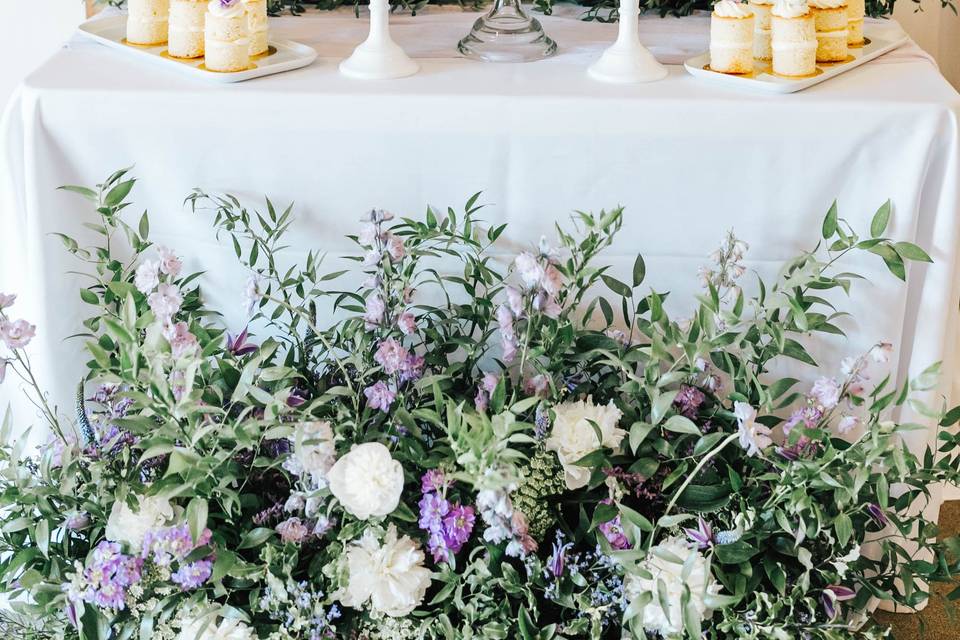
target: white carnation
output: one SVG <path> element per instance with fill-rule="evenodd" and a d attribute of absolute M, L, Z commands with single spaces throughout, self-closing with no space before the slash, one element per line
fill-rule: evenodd
<path fill-rule="evenodd" d="M 327 476 L 330 490 L 348 513 L 361 520 L 388 515 L 396 509 L 399 504 L 404 482 L 404 476 L 401 464 L 393 459 L 387 447 L 379 443 L 365 443 L 355 447 L 334 463 Z"/>
<path fill-rule="evenodd" d="M 556 416 L 550 436 L 546 440 L 546 449 L 555 451 L 564 469 L 566 486 L 572 490 L 588 485 L 591 473 L 590 469 L 574 464 L 588 454 L 602 447 L 617 449 L 627 432 L 617 427 L 623 413 L 611 402 L 604 406 L 593 404 L 591 397 L 584 401 L 562 403 L 554 408 Z M 596 430 L 592 422 L 599 428 L 602 439 L 598 441 Z"/>
<path fill-rule="evenodd" d="M 294 437 L 294 456 L 301 474 L 309 474 L 314 485 L 319 489 L 327 485 L 327 475 L 334 464 L 336 459 L 336 452 L 334 442 L 334 432 L 329 422 L 323 421 L 314 421 L 300 424 L 297 428 Z"/>
<path fill-rule="evenodd" d="M 707 620 L 713 613 L 704 600 L 707 596 L 719 594 L 720 587 L 711 574 L 709 561 L 681 537 L 671 537 L 653 547 L 641 566 L 652 577 L 646 578 L 636 574 L 628 575 L 625 582 L 625 596 L 630 603 L 645 593 L 651 593 L 653 597 L 643 608 L 639 614 L 644 628 L 670 639 L 684 637 L 682 601 L 685 586 L 689 588 L 690 598 L 688 605 L 701 620 Z M 662 608 L 658 594 L 658 584 L 661 580 L 665 585 L 667 611 Z M 691 566 L 685 579 L 683 570 L 688 561 Z"/>
<path fill-rule="evenodd" d="M 135 552 L 139 552 L 147 531 L 164 525 L 174 518 L 174 508 L 168 500 L 158 497 L 145 497 L 138 499 L 138 511 L 134 512 L 124 501 L 120 500 L 114 502 L 106 527 L 105 536 L 109 540 L 128 544 Z"/>
<path fill-rule="evenodd" d="M 222 619 L 218 625 L 208 617 L 183 621 L 177 640 L 257 640 L 254 630 L 238 619 Z"/>
<path fill-rule="evenodd" d="M 372 609 L 393 617 L 405 616 L 414 610 L 422 601 L 431 582 L 431 572 L 423 566 L 425 554 L 409 536 L 398 537 L 395 526 L 391 524 L 381 545 L 372 530 L 368 529 L 360 539 L 347 548 L 345 560 L 348 570 L 348 585 L 335 594 L 344 606 L 359 609 L 369 600 Z"/>

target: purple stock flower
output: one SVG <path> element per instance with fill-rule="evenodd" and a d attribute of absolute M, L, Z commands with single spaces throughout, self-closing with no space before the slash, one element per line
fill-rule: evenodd
<path fill-rule="evenodd" d="M 438 494 L 434 493 L 425 493 L 419 502 L 420 516 L 418 524 L 421 529 L 435 533 L 440 532 L 443 526 L 442 518 L 450 512 L 451 506 L 449 502 Z"/>
<path fill-rule="evenodd" d="M 444 540 L 448 548 L 455 553 L 459 552 L 470 536 L 474 527 L 475 521 L 475 511 L 473 507 L 469 506 L 463 506 L 458 504 L 452 508 L 443 520 Z"/>
<path fill-rule="evenodd" d="M 697 544 L 699 550 L 704 550 L 710 548 L 715 542 L 714 534 L 711 525 L 702 518 L 698 518 L 698 529 L 684 529 L 687 536 L 693 543 Z"/>
<path fill-rule="evenodd" d="M 304 541 L 310 534 L 310 529 L 297 517 L 292 517 L 277 525 L 275 529 L 280 535 L 283 542 L 288 543 L 298 544 Z"/>
<path fill-rule="evenodd" d="M 447 487 L 448 482 L 443 472 L 437 469 L 432 469 L 424 473 L 421 479 L 421 490 L 423 494 L 442 491 Z"/>
<path fill-rule="evenodd" d="M 380 381 L 368 387 L 364 391 L 369 406 L 374 409 L 378 409 L 384 412 L 388 412 L 390 407 L 396 398 L 396 393 L 387 386 L 383 381 Z"/>
<path fill-rule="evenodd" d="M 393 374 L 398 372 L 403 368 L 408 356 L 408 352 L 399 342 L 392 338 L 388 338 L 380 344 L 374 356 L 374 360 L 382 366 L 384 372 L 388 374 Z"/>
<path fill-rule="evenodd" d="M 801 423 L 807 428 L 815 428 L 824 414 L 820 408 L 812 406 L 803 406 L 795 410 L 783 425 L 783 434 L 788 437 L 794 427 Z"/>
<path fill-rule="evenodd" d="M 247 342 L 248 336 L 248 331 L 245 327 L 237 336 L 227 335 L 227 350 L 233 355 L 239 357 L 255 352 L 258 348 L 255 344 Z"/>
<path fill-rule="evenodd" d="M 674 404 L 680 414 L 692 420 L 695 419 L 700 407 L 706 399 L 705 394 L 695 387 L 687 385 L 682 385 L 674 400 Z"/>
<path fill-rule="evenodd" d="M 90 562 L 82 575 L 86 588 L 81 595 L 82 599 L 103 609 L 124 610 L 127 588 L 140 581 L 143 559 L 122 555 L 119 543 L 103 541 L 93 551 Z"/>
<path fill-rule="evenodd" d="M 171 575 L 171 580 L 185 591 L 196 589 L 206 582 L 211 577 L 213 563 L 211 559 L 205 559 L 183 565 L 176 572 Z"/>
<path fill-rule="evenodd" d="M 406 382 L 417 380 L 423 376 L 425 365 L 425 360 L 423 356 L 408 354 L 401 367 L 400 376 L 401 381 Z"/>
<path fill-rule="evenodd" d="M 871 518 L 881 527 L 885 527 L 889 522 L 888 518 L 881 507 L 877 504 L 871 503 L 866 506 L 866 509 Z"/>

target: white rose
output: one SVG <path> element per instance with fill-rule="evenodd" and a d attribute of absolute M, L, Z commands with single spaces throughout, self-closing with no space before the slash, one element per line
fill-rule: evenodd
<path fill-rule="evenodd" d="M 143 497 L 138 499 L 138 511 L 134 512 L 124 501 L 115 501 L 106 525 L 105 536 L 109 540 L 128 544 L 135 552 L 139 552 L 147 531 L 163 526 L 174 518 L 174 508 L 168 500 L 158 497 Z"/>
<path fill-rule="evenodd" d="M 409 536 L 398 538 L 395 526 L 391 524 L 382 543 L 378 542 L 375 534 L 369 528 L 361 538 L 350 545 L 346 553 L 346 562 L 348 570 L 348 585 L 334 595 L 344 606 L 359 609 L 369 600 L 371 608 L 392 617 L 400 617 L 409 614 L 421 603 L 431 582 L 431 572 L 423 566 L 424 554 Z"/>
<path fill-rule="evenodd" d="M 205 618 L 186 620 L 181 625 L 181 631 L 176 640 L 257 640 L 254 630 L 238 619 L 222 619 L 218 625 L 215 620 L 205 617 Z"/>
<path fill-rule="evenodd" d="M 576 462 L 588 454 L 602 447 L 617 449 L 628 432 L 617 427 L 623 413 L 611 402 L 604 406 L 593 404 L 591 397 L 584 401 L 562 403 L 554 408 L 556 416 L 550 436 L 546 439 L 546 449 L 555 451 L 564 469 L 567 488 L 573 490 L 587 485 L 592 471 L 586 467 L 576 466 Z M 598 441 L 597 432 L 591 422 L 596 424 L 603 439 Z"/>
<path fill-rule="evenodd" d="M 294 436 L 294 455 L 301 473 L 309 474 L 315 486 L 321 488 L 326 486 L 328 473 L 335 463 L 336 453 L 334 442 L 334 432 L 329 422 L 324 421 L 305 422 L 298 426 Z"/>
<path fill-rule="evenodd" d="M 644 628 L 670 639 L 684 637 L 682 599 L 685 584 L 690 590 L 689 605 L 702 621 L 712 616 L 712 609 L 707 606 L 705 597 L 719 593 L 720 587 L 711 574 L 709 561 L 681 537 L 671 537 L 653 547 L 640 567 L 652 575 L 649 579 L 636 574 L 628 575 L 625 582 L 625 596 L 630 603 L 644 593 L 650 593 L 654 595 L 639 614 Z M 667 612 L 661 607 L 658 589 L 658 581 L 663 581 L 666 589 Z M 692 567 L 684 578 L 685 565 L 688 561 Z"/>
<path fill-rule="evenodd" d="M 401 464 L 393 459 L 387 447 L 379 443 L 365 443 L 355 447 L 335 463 L 328 473 L 327 478 L 331 492 L 340 502 L 346 511 L 358 519 L 365 520 L 373 516 L 386 516 L 395 510 L 399 504 L 404 482 L 403 470 Z"/>

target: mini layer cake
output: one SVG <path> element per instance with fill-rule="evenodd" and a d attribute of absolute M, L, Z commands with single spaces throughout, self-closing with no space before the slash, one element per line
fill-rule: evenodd
<path fill-rule="evenodd" d="M 772 12 L 771 24 L 772 34 L 773 72 L 785 76 L 809 76 L 816 73 L 816 54 L 818 45 L 814 18 L 805 0 L 777 0 Z"/>
<path fill-rule="evenodd" d="M 753 51 L 754 58 L 765 61 L 772 60 L 771 37 L 771 12 L 774 0 L 750 0 L 750 7 L 753 11 L 755 16 L 754 46 Z"/>
<path fill-rule="evenodd" d="M 865 42 L 863 32 L 863 24 L 865 12 L 865 0 L 848 0 L 847 8 L 848 22 L 848 46 L 856 48 L 862 47 Z"/>
<path fill-rule="evenodd" d="M 208 5 L 205 26 L 205 66 L 209 71 L 230 72 L 242 71 L 251 68 L 249 28 L 245 8 L 241 0 L 211 0 Z"/>
<path fill-rule="evenodd" d="M 734 74 L 744 74 L 753 72 L 753 60 L 754 14 L 747 5 L 731 0 L 722 0 L 714 5 L 714 10 L 711 17 L 710 68 L 715 71 Z"/>
<path fill-rule="evenodd" d="M 168 52 L 171 56 L 179 58 L 198 58 L 204 56 L 204 31 L 207 8 L 207 0 L 171 0 L 170 10 Z"/>
<path fill-rule="evenodd" d="M 816 56 L 817 62 L 841 62 L 846 60 L 848 55 L 848 47 L 847 43 L 848 35 L 848 22 L 846 0 L 810 0 L 810 6 L 814 19 L 818 46 Z"/>
<path fill-rule="evenodd" d="M 246 10 L 248 18 L 248 26 L 250 34 L 250 52 L 251 56 L 256 56 L 267 52 L 268 48 L 268 31 L 267 0 L 243 0 Z"/>
<path fill-rule="evenodd" d="M 168 34 L 169 0 L 129 0 L 128 5 L 127 31 L 126 39 L 130 44 L 149 45 L 160 45 L 166 43 Z"/>

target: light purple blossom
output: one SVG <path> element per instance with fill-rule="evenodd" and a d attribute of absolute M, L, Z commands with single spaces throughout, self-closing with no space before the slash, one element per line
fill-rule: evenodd
<path fill-rule="evenodd" d="M 544 291 L 551 296 L 556 296 L 562 289 L 564 282 L 564 277 L 557 267 L 552 264 L 548 264 L 544 269 L 540 284 Z"/>
<path fill-rule="evenodd" d="M 248 278 L 244 290 L 242 300 L 243 308 L 247 316 L 252 316 L 257 308 L 262 299 L 263 294 L 260 290 L 260 281 L 258 275 L 254 274 Z"/>
<path fill-rule="evenodd" d="M 280 535 L 283 542 L 287 543 L 298 544 L 304 541 L 310 534 L 309 528 L 297 517 L 292 517 L 276 525 L 276 530 Z"/>
<path fill-rule="evenodd" d="M 378 226 L 372 223 L 367 223 L 362 226 L 360 231 L 358 234 L 358 241 L 362 246 L 369 247 L 384 239 L 384 235 L 380 230 Z"/>
<path fill-rule="evenodd" d="M 0 319 L 0 338 L 7 346 L 10 350 L 20 349 L 28 345 L 31 340 L 36 336 L 36 327 L 25 320 L 21 319 L 13 321 Z"/>
<path fill-rule="evenodd" d="M 690 540 L 697 545 L 698 549 L 705 550 L 716 544 L 714 534 L 711 524 L 702 518 L 698 518 L 698 525 L 697 529 L 684 528 L 684 530 Z"/>
<path fill-rule="evenodd" d="M 374 294 L 367 298 L 365 305 L 365 311 L 364 318 L 367 330 L 375 328 L 383 323 L 386 307 L 384 300 L 379 294 Z"/>
<path fill-rule="evenodd" d="M 783 425 L 783 432 L 785 436 L 789 436 L 794 427 L 801 423 L 807 428 L 815 428 L 820 420 L 823 416 L 823 412 L 819 407 L 807 405 L 795 410 Z"/>
<path fill-rule="evenodd" d="M 386 252 L 395 263 L 402 260 L 405 255 L 405 247 L 403 241 L 399 236 L 391 235 L 386 244 Z"/>
<path fill-rule="evenodd" d="M 179 288 L 175 285 L 165 283 L 158 286 L 157 291 L 148 296 L 148 303 L 155 316 L 163 323 L 169 323 L 174 315 L 179 311 L 183 301 Z"/>
<path fill-rule="evenodd" d="M 547 395 L 550 389 L 549 378 L 543 374 L 538 374 L 538 375 L 525 379 L 523 383 L 524 392 L 529 396 L 536 396 L 543 397 Z"/>
<path fill-rule="evenodd" d="M 180 274 L 182 270 L 182 261 L 176 256 L 172 250 L 164 246 L 158 246 L 157 249 L 159 256 L 159 270 L 173 279 L 176 279 Z"/>
<path fill-rule="evenodd" d="M 83 572 L 84 591 L 77 595 L 85 601 L 103 609 L 120 610 L 125 609 L 126 588 L 140 581 L 143 559 L 122 555 L 119 543 L 103 541 L 93 550 L 90 563 Z"/>
<path fill-rule="evenodd" d="M 518 317 L 523 313 L 523 297 L 521 292 L 514 287 L 506 287 L 506 293 L 509 307 L 513 314 Z"/>
<path fill-rule="evenodd" d="M 397 318 L 397 326 L 404 335 L 411 335 L 415 333 L 417 329 L 416 318 L 411 312 L 404 312 Z"/>
<path fill-rule="evenodd" d="M 623 550 L 631 548 L 631 544 L 625 534 L 622 524 L 620 514 L 613 519 L 601 524 L 597 527 L 614 549 L 619 550 Z"/>
<path fill-rule="evenodd" d="M 203 585 L 210 578 L 212 574 L 213 561 L 209 559 L 204 559 L 195 562 L 184 564 L 175 572 L 171 576 L 171 581 L 180 586 L 184 591 L 196 589 Z"/>
<path fill-rule="evenodd" d="M 375 361 L 382 366 L 385 373 L 392 374 L 399 372 L 403 366 L 408 354 L 407 350 L 397 341 L 392 338 L 388 338 L 381 343 L 374 356 Z"/>
<path fill-rule="evenodd" d="M 160 266 L 158 262 L 150 260 L 146 260 L 136 269 L 134 283 L 136 288 L 142 293 L 146 295 L 150 294 L 159 284 L 159 270 Z"/>
<path fill-rule="evenodd" d="M 425 494 L 433 492 L 440 492 L 445 490 L 449 483 L 442 471 L 437 469 L 431 469 L 424 473 L 421 478 L 421 492 Z"/>
<path fill-rule="evenodd" d="M 810 398 L 816 402 L 816 404 L 824 410 L 829 410 L 835 407 L 839 402 L 841 391 L 841 387 L 836 379 L 824 376 L 819 378 L 814 384 L 810 393 Z"/>
<path fill-rule="evenodd" d="M 227 335 L 227 348 L 230 353 L 238 357 L 246 355 L 254 352 L 259 348 L 255 344 L 247 342 L 248 338 L 248 331 L 245 327 L 238 336 Z"/>
<path fill-rule="evenodd" d="M 573 547 L 573 543 L 561 544 L 562 540 L 558 532 L 557 541 L 554 543 L 551 555 L 547 562 L 548 570 L 556 577 L 561 577 L 565 570 L 565 557 L 568 550 Z"/>
<path fill-rule="evenodd" d="M 17 297 L 17 294 L 7 294 L 0 292 L 0 310 L 2 310 L 11 307 L 14 303 Z"/>
<path fill-rule="evenodd" d="M 515 358 L 518 346 L 513 324 L 514 318 L 512 313 L 508 307 L 504 305 L 500 305 L 497 309 L 496 314 L 496 320 L 500 328 L 500 335 L 504 361 L 510 362 Z"/>
<path fill-rule="evenodd" d="M 451 508 L 449 512 L 443 519 L 443 528 L 445 545 L 455 554 L 460 551 L 469 538 L 475 525 L 476 514 L 474 508 L 457 504 Z"/>
<path fill-rule="evenodd" d="M 419 503 L 420 517 L 418 523 L 419 527 L 424 530 L 432 532 L 437 532 L 441 531 L 443 526 L 442 519 L 450 512 L 451 506 L 447 500 L 437 493 L 424 493 Z"/>
<path fill-rule="evenodd" d="M 90 526 L 91 521 L 88 512 L 74 512 L 67 517 L 63 525 L 69 530 L 78 531 L 85 529 Z"/>
<path fill-rule="evenodd" d="M 874 346 L 870 353 L 874 361 L 881 364 L 889 362 L 893 353 L 893 345 L 888 342 L 881 342 Z"/>
<path fill-rule="evenodd" d="M 842 417 L 838 424 L 838 432 L 841 434 L 846 434 L 853 430 L 859 424 L 859 420 L 856 416 L 848 415 Z"/>
<path fill-rule="evenodd" d="M 515 267 L 525 285 L 529 287 L 537 287 L 544 275 L 544 271 L 539 259 L 529 252 L 523 252 L 517 256 L 514 262 Z"/>
<path fill-rule="evenodd" d="M 189 326 L 184 322 L 176 322 L 178 323 L 166 326 L 163 331 L 163 335 L 170 345 L 172 354 L 176 358 L 180 358 L 185 356 L 194 354 L 199 346 L 198 340 L 189 330 Z"/>
<path fill-rule="evenodd" d="M 674 400 L 674 405 L 680 414 L 692 420 L 695 419 L 700 407 L 706 399 L 705 394 L 695 387 L 687 385 L 682 385 Z"/>
<path fill-rule="evenodd" d="M 364 389 L 364 394 L 367 399 L 369 406 L 374 409 L 378 409 L 384 412 L 388 412 L 390 407 L 396 398 L 396 392 L 392 390 L 382 381 L 378 382 Z"/>
<path fill-rule="evenodd" d="M 408 354 L 404 360 L 400 372 L 400 377 L 401 381 L 406 382 L 417 380 L 423 376 L 425 365 L 425 360 L 423 356 L 412 354 Z"/>

